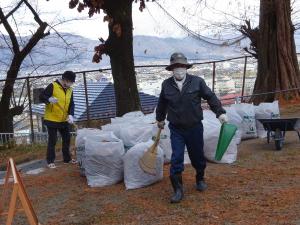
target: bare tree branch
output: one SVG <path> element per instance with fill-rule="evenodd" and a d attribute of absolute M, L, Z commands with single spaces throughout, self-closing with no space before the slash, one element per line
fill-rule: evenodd
<path fill-rule="evenodd" d="M 23 94 L 23 93 L 25 86 L 26 82 L 24 79 L 24 83 L 23 83 L 21 91 L 20 96 L 18 103 L 18 105 L 20 105 L 21 97 Z M 24 106 L 24 101 L 23 104 Z"/>
<path fill-rule="evenodd" d="M 50 26 L 52 27 L 52 28 L 60 25 L 63 24 L 70 22 L 77 21 L 83 21 L 90 20 L 88 21 L 95 20 L 97 19 L 88 18 L 84 18 L 84 17 L 82 18 L 74 18 L 66 20 L 63 20 L 56 23 Z"/>
<path fill-rule="evenodd" d="M 25 97 L 24 97 L 22 105 L 25 105 L 25 103 L 27 100 L 28 95 L 29 94 L 25 93 Z"/>
<path fill-rule="evenodd" d="M 16 21 L 14 16 L 12 15 L 13 20 L 15 24 L 16 30 L 19 36 L 19 39 L 21 43 L 21 45 L 24 44 L 24 40 L 23 42 L 22 37 L 19 31 L 18 25 Z"/>
<path fill-rule="evenodd" d="M 13 47 L 13 51 L 16 55 L 17 54 L 20 52 L 19 49 L 19 44 L 15 35 L 15 34 L 7 20 L 8 19 L 6 19 L 1 7 L 0 8 L 0 18 L 4 26 L 10 37 Z"/>
<path fill-rule="evenodd" d="M 11 51 L 13 53 L 14 52 L 10 45 L 7 41 L 5 35 L 0 31 L 4 41 L 8 47 Z"/>
<path fill-rule="evenodd" d="M 24 106 L 22 105 L 18 105 L 20 106 L 16 106 L 14 107 L 9 109 L 9 113 L 11 116 L 20 115 L 21 115 L 24 109 Z"/>
<path fill-rule="evenodd" d="M 24 2 L 30 10 L 34 16 L 34 20 L 41 26 L 42 26 L 44 22 L 42 21 L 37 13 L 33 8 L 28 2 L 27 0 L 23 0 Z"/>
<path fill-rule="evenodd" d="M 10 16 L 20 7 L 24 0 L 20 1 L 16 6 L 16 7 L 13 8 L 5 17 L 5 19 L 8 19 L 9 17 Z M 2 22 L 2 18 L 0 21 L 0 25 Z"/>
<path fill-rule="evenodd" d="M 240 32 L 249 38 L 251 42 L 250 47 L 250 51 L 248 48 L 244 48 L 245 51 L 252 55 L 256 58 L 258 58 L 258 47 L 259 35 L 259 31 L 258 27 L 254 28 L 251 27 L 251 25 L 250 20 L 246 20 L 245 23 L 245 25 L 242 25 L 239 30 Z"/>
<path fill-rule="evenodd" d="M 71 45 L 62 37 L 63 36 L 59 34 L 59 33 L 53 26 L 49 25 L 50 28 L 54 30 L 54 31 L 64 42 L 67 46 L 71 47 Z"/>
<path fill-rule="evenodd" d="M 31 37 L 26 46 L 22 49 L 21 54 L 21 55 L 25 57 L 33 48 L 38 42 L 41 39 L 50 34 L 50 32 L 44 33 L 48 25 L 46 22 L 43 22 L 32 37 Z"/>
<path fill-rule="evenodd" d="M 15 94 L 13 90 L 12 95 L 11 101 L 13 106 L 15 107 L 16 105 Z"/>

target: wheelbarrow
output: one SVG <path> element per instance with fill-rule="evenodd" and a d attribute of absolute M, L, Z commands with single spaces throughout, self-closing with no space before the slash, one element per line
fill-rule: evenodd
<path fill-rule="evenodd" d="M 288 118 L 284 119 L 258 119 L 263 125 L 265 130 L 267 131 L 267 141 L 269 144 L 272 137 L 275 142 L 276 151 L 277 150 L 281 150 L 283 146 L 286 131 L 296 131 L 300 141 L 300 118 Z"/>

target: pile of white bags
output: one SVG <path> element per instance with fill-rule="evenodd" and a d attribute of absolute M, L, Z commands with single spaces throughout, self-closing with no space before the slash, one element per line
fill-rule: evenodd
<path fill-rule="evenodd" d="M 90 135 L 86 137 L 85 146 L 85 172 L 87 179 L 88 185 L 92 187 L 100 187 L 115 184 L 119 182 L 123 179 L 123 162 L 122 158 L 125 152 L 123 142 L 115 136 L 112 132 L 108 131 L 108 132 L 103 131 L 96 135 Z"/>
<path fill-rule="evenodd" d="M 231 106 L 232 108 L 236 110 L 237 113 L 241 116 L 242 120 L 240 127 L 242 133 L 241 135 L 242 139 L 258 138 L 257 137 L 256 123 L 255 116 L 255 109 L 254 105 L 250 104 L 242 103 L 240 104 L 236 104 Z"/>
<path fill-rule="evenodd" d="M 124 117 L 119 117 L 111 118 L 111 123 L 109 124 L 107 124 L 101 127 L 101 129 L 107 131 L 112 131 L 119 139 L 120 137 L 120 130 L 124 127 L 128 126 L 129 125 L 133 122 L 136 123 L 138 123 L 143 120 L 142 119 L 144 115 L 142 112 L 138 111 L 136 112 L 131 112 L 124 115 L 122 116 Z"/>
<path fill-rule="evenodd" d="M 157 152 L 156 175 L 151 175 L 146 173 L 140 168 L 139 161 L 142 156 L 153 143 L 150 139 L 149 141 L 136 144 L 134 147 L 130 148 L 126 153 L 123 159 L 124 163 L 124 182 L 127 190 L 130 189 L 134 189 L 144 187 L 150 185 L 163 179 L 163 168 L 164 158 L 163 151 L 158 145 Z"/>
<path fill-rule="evenodd" d="M 143 112 L 139 111 L 133 111 L 135 112 L 130 112 L 123 115 L 122 118 L 133 118 L 144 117 L 144 116 Z"/>
<path fill-rule="evenodd" d="M 166 163 L 166 164 L 171 162 L 172 150 L 171 142 L 170 137 L 170 130 L 168 126 L 168 122 L 167 120 L 164 128 L 161 132 L 159 145 L 162 150 L 163 150 L 164 156 L 164 163 Z M 184 164 L 189 164 L 191 163 L 186 147 L 185 149 L 184 160 Z M 154 124 L 152 130 L 153 141 L 155 137 L 156 137 L 158 129 L 157 124 Z"/>
<path fill-rule="evenodd" d="M 156 175 L 151 175 L 146 173 L 140 168 L 139 161 L 145 152 L 154 142 L 150 139 L 156 136 L 158 129 L 155 120 L 155 113 L 144 115 L 141 111 L 128 113 L 121 117 L 111 118 L 111 124 L 102 126 L 102 130 L 94 129 L 82 129 L 78 130 L 76 139 L 77 159 L 79 162 L 81 175 L 86 175 L 89 187 L 100 187 L 114 184 L 119 182 L 124 178 L 126 189 L 134 189 L 144 187 L 150 185 L 163 179 L 163 164 L 170 162 L 172 153 L 170 137 L 170 132 L 167 120 L 165 127 L 161 132 L 156 165 Z M 279 110 L 278 101 L 271 103 L 262 103 L 258 106 L 243 103 L 225 107 L 230 124 L 236 125 L 238 129 L 221 161 L 217 161 L 214 159 L 219 137 L 221 125 L 215 114 L 211 111 L 207 110 L 203 110 L 204 142 L 204 155 L 210 161 L 218 163 L 232 163 L 236 161 L 237 157 L 237 145 L 244 139 L 255 138 L 258 136 L 262 138 L 267 135 L 262 125 L 257 119 L 269 119 L 279 118 Z M 190 163 L 186 149 L 184 163 Z M 125 154 L 125 148 L 129 149 Z M 300 124 L 298 126 L 300 130 Z"/>
<path fill-rule="evenodd" d="M 273 103 L 261 103 L 257 106 L 255 108 L 256 125 L 257 129 L 257 133 L 259 138 L 263 138 L 267 137 L 267 133 L 264 128 L 263 125 L 258 119 L 276 119 L 280 118 L 280 113 L 279 108 L 278 101 L 274 101 Z"/>
<path fill-rule="evenodd" d="M 237 144 L 239 144 L 241 143 L 242 135 L 242 130 L 241 126 L 242 122 L 242 118 L 233 107 L 224 107 L 225 110 L 228 117 L 228 123 L 233 124 L 239 129 L 237 130 L 234 138 L 235 138 Z"/>
<path fill-rule="evenodd" d="M 120 138 L 120 130 L 122 126 L 127 125 L 127 124 L 123 122 L 121 123 L 113 123 L 107 124 L 101 127 L 102 130 L 105 131 L 112 131 L 117 138 Z"/>
<path fill-rule="evenodd" d="M 139 143 L 148 141 L 152 136 L 152 124 L 140 123 L 134 123 L 134 121 L 131 122 L 133 123 L 127 124 L 127 126 L 120 127 L 120 138 L 123 142 L 125 146 L 125 147 L 130 148 Z"/>
<path fill-rule="evenodd" d="M 109 124 L 102 126 L 102 130 L 108 131 L 112 131 L 118 138 L 122 140 L 126 148 L 130 148 L 138 143 L 147 141 L 151 138 L 152 134 L 152 125 L 155 121 L 154 114 L 150 114 L 145 116 L 142 112 L 139 111 L 135 112 L 131 112 L 126 114 L 121 117 L 111 118 L 111 124 Z"/>
<path fill-rule="evenodd" d="M 102 132 L 100 131 L 102 130 L 89 128 L 83 128 L 85 129 L 81 129 L 77 130 L 77 135 L 75 140 L 76 154 L 76 155 L 80 170 L 80 174 L 81 176 L 85 176 L 85 145 L 86 137 L 96 135 Z"/>
<path fill-rule="evenodd" d="M 236 161 L 237 157 L 237 140 L 239 137 L 234 136 L 231 142 L 228 147 L 227 151 L 223 154 L 222 160 L 218 161 L 214 160 L 217 147 L 219 136 L 221 125 L 215 114 L 211 111 L 207 110 L 204 110 L 203 113 L 204 118 L 203 123 L 204 132 L 203 136 L 204 140 L 204 154 L 206 158 L 210 161 L 216 162 L 219 163 L 232 163 Z"/>

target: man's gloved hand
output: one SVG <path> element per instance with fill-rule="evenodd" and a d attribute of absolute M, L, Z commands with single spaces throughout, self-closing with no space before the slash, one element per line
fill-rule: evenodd
<path fill-rule="evenodd" d="M 68 117 L 67 121 L 69 124 L 73 124 L 74 123 L 74 119 L 72 115 L 68 115 Z"/>
<path fill-rule="evenodd" d="M 47 100 L 51 103 L 57 103 L 58 102 L 57 98 L 53 97 L 51 97 Z"/>
<path fill-rule="evenodd" d="M 226 123 L 228 122 L 228 118 L 226 114 L 221 114 L 218 118 L 221 124 Z"/>
<path fill-rule="evenodd" d="M 163 129 L 164 129 L 165 123 L 164 121 L 159 121 L 161 122 L 157 121 L 157 124 L 158 128 Z"/>

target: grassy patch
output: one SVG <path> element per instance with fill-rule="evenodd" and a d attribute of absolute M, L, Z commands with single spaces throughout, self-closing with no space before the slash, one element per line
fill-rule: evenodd
<path fill-rule="evenodd" d="M 0 170 L 5 170 L 6 168 L 7 162 L 10 157 L 14 159 L 15 163 L 18 164 L 30 161 L 32 160 L 45 158 L 47 149 L 47 143 L 42 143 L 44 144 L 37 144 L 25 145 L 27 144 L 21 145 L 14 145 L 13 147 L 2 149 L 0 149 Z M 56 152 L 60 152 L 61 150 L 61 141 L 58 141 L 56 145 Z M 71 141 L 70 148 L 71 152 L 72 152 L 75 141 L 75 140 L 72 136 Z"/>
<path fill-rule="evenodd" d="M 46 153 L 45 154 L 46 149 L 46 145 L 44 144 L 35 144 L 31 145 L 22 145 L 16 146 L 12 148 L 3 150 L 0 150 L 0 170 L 2 170 L 6 168 L 6 164 L 9 158 L 12 157 L 16 163 L 16 164 L 20 163 L 25 162 L 43 157 Z"/>

